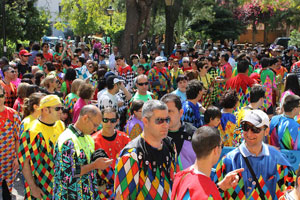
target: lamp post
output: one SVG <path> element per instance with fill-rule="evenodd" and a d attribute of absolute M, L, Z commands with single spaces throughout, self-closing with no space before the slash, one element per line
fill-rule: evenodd
<path fill-rule="evenodd" d="M 107 11 L 108 16 L 110 16 L 110 26 L 112 26 L 112 16 L 114 13 L 115 9 L 111 6 L 110 6 L 106 9 Z M 112 45 L 112 39 L 110 35 L 110 50 L 109 51 L 111 55 Z"/>
<path fill-rule="evenodd" d="M 6 38 L 6 16 L 5 5 L 6 1 L 4 0 L 2 0 L 2 24 L 3 40 L 3 53 L 5 57 L 7 53 Z"/>

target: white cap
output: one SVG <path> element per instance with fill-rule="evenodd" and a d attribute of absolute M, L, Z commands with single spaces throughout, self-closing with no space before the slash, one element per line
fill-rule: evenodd
<path fill-rule="evenodd" d="M 182 62 L 186 62 L 185 61 L 189 62 L 189 57 L 183 57 L 182 60 Z"/>
<path fill-rule="evenodd" d="M 243 118 L 242 122 L 249 122 L 255 126 L 255 127 L 259 128 L 265 125 L 265 126 L 269 127 L 270 122 L 267 114 L 261 110 L 256 109 L 254 110 L 250 110 L 246 111 L 244 119 Z"/>
<path fill-rule="evenodd" d="M 155 63 L 164 62 L 165 62 L 165 59 L 161 56 L 157 56 L 155 59 Z"/>

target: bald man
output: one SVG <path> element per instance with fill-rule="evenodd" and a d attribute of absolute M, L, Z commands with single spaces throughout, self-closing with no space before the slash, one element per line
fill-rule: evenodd
<path fill-rule="evenodd" d="M 101 157 L 94 159 L 92 155 L 95 151 L 95 146 L 94 141 L 91 137 L 90 134 L 97 130 L 98 127 L 102 120 L 102 116 L 100 111 L 95 105 L 86 105 L 81 110 L 78 119 L 74 125 L 71 124 L 60 136 L 58 139 L 55 149 L 54 159 L 55 163 L 54 188 L 54 199 L 66 199 L 70 200 L 75 199 L 80 199 L 84 197 L 91 199 L 100 199 L 97 188 L 96 169 L 105 169 L 112 163 L 112 159 Z"/>

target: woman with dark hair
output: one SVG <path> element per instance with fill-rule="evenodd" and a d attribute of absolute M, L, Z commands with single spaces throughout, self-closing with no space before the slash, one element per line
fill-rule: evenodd
<path fill-rule="evenodd" d="M 59 43 L 58 42 L 55 46 L 55 52 L 53 53 L 54 61 L 58 62 L 62 62 L 63 54 L 63 49 L 64 51 L 63 44 Z"/>
<path fill-rule="evenodd" d="M 55 66 L 51 63 L 53 62 L 47 61 L 48 62 L 44 63 L 43 68 L 44 73 L 47 75 L 51 72 L 56 70 Z"/>
<path fill-rule="evenodd" d="M 76 77 L 76 73 L 75 69 L 69 68 L 68 68 L 66 73 L 64 77 L 64 82 L 62 84 L 61 88 L 61 92 L 62 92 L 64 97 L 71 92 L 71 85 L 74 79 L 75 81 Z"/>
<path fill-rule="evenodd" d="M 125 126 L 124 130 L 128 135 L 131 140 L 132 140 L 138 136 L 143 132 L 144 125 L 142 121 L 142 108 L 144 104 L 144 101 L 140 100 L 135 100 L 137 101 L 133 101 L 130 107 L 130 111 L 131 115 Z"/>
<path fill-rule="evenodd" d="M 43 71 L 40 70 L 36 72 L 34 76 L 35 80 L 36 81 L 34 81 L 37 86 L 40 86 L 41 83 L 44 78 L 44 75 Z"/>
<path fill-rule="evenodd" d="M 284 91 L 281 96 L 280 101 L 280 109 L 282 109 L 283 104 L 284 100 L 287 95 L 295 95 L 293 94 L 300 96 L 300 90 L 299 81 L 297 75 L 294 73 L 288 73 L 284 82 Z"/>

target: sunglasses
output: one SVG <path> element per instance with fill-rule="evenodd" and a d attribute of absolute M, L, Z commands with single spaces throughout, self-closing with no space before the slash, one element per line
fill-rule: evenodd
<path fill-rule="evenodd" d="M 5 96 L 5 94 L 0 94 L 0 98 L 4 98 Z"/>
<path fill-rule="evenodd" d="M 16 71 L 14 70 L 9 71 L 12 73 L 16 73 Z"/>
<path fill-rule="evenodd" d="M 175 65 L 176 65 L 180 64 L 177 62 L 172 63 Z"/>
<path fill-rule="evenodd" d="M 64 107 L 55 107 L 54 110 L 56 111 L 58 111 L 62 110 L 63 112 Z"/>
<path fill-rule="evenodd" d="M 188 61 L 184 61 L 183 63 L 190 63 Z"/>
<path fill-rule="evenodd" d="M 168 118 L 159 118 L 155 119 L 155 124 L 158 124 L 159 125 L 164 123 L 165 122 L 169 124 L 170 122 L 170 117 L 166 117 Z"/>
<path fill-rule="evenodd" d="M 147 86 L 149 83 L 150 82 L 146 82 L 142 83 L 136 83 L 140 86 L 144 86 L 143 85 Z"/>
<path fill-rule="evenodd" d="M 246 132 L 247 132 L 251 129 L 252 132 L 257 134 L 261 132 L 262 128 L 258 128 L 252 125 L 250 125 L 246 123 L 242 123 L 242 130 Z"/>
<path fill-rule="evenodd" d="M 112 123 L 116 123 L 117 122 L 117 118 L 110 118 L 112 119 L 107 118 L 103 118 L 102 120 L 104 123 L 108 123 L 110 121 Z"/>

